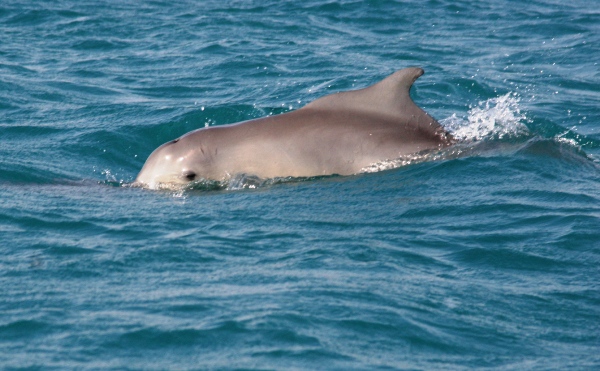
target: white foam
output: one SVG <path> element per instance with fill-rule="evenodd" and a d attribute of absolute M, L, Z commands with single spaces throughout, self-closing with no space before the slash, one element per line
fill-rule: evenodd
<path fill-rule="evenodd" d="M 381 171 L 388 170 L 424 161 L 427 157 L 426 155 L 418 154 L 413 154 L 415 155 L 405 156 L 397 159 L 381 161 L 362 168 L 359 172 L 362 173 L 372 173 Z"/>
<path fill-rule="evenodd" d="M 485 139 L 501 139 L 507 137 L 511 137 L 520 136 L 529 132 L 524 123 L 526 117 L 521 111 L 519 104 L 520 99 L 518 94 L 512 92 L 501 96 L 482 101 L 476 106 L 470 109 L 466 119 L 457 117 L 455 113 L 450 117 L 440 121 L 440 124 L 447 130 L 457 139 L 461 141 L 477 141 Z"/>

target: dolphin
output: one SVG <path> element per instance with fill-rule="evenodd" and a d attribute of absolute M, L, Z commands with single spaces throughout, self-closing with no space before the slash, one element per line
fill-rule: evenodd
<path fill-rule="evenodd" d="M 183 185 L 196 180 L 208 180 L 225 181 L 236 175 L 243 174 L 256 176 L 264 179 L 282 177 L 307 177 L 327 175 L 350 175 L 359 173 L 370 165 L 430 150 L 438 150 L 454 143 L 453 137 L 433 118 L 415 104 L 410 97 L 410 89 L 416 79 L 424 73 L 423 69 L 413 67 L 400 70 L 372 86 L 358 90 L 336 93 L 322 97 L 292 112 L 232 124 L 202 128 L 188 133 L 159 147 L 149 156 L 133 184 L 155 189 L 163 185 Z"/>

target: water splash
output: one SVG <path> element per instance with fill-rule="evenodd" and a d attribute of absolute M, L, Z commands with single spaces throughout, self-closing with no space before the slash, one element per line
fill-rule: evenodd
<path fill-rule="evenodd" d="M 471 154 L 476 150 L 473 146 L 474 142 L 481 142 L 485 140 L 490 140 L 508 138 L 517 138 L 530 134 L 527 126 L 523 123 L 526 119 L 519 106 L 520 97 L 515 93 L 508 93 L 504 95 L 479 102 L 477 106 L 470 108 L 466 118 L 460 118 L 455 114 L 445 119 L 440 120 L 440 124 L 459 141 L 458 145 L 453 146 L 437 151 L 426 151 L 394 159 L 374 163 L 364 168 L 359 172 L 368 173 L 377 172 L 423 162 L 455 158 Z"/>
<path fill-rule="evenodd" d="M 164 183 L 140 184 L 142 183 L 129 183 L 128 186 L 133 187 L 146 188 L 151 190 L 172 192 L 174 197 L 181 197 L 190 191 L 233 191 L 247 189 L 255 189 L 279 182 L 284 178 L 267 179 L 263 179 L 256 176 L 244 174 L 237 174 L 230 178 L 219 180 L 214 180 L 201 178 L 186 184 Z"/>
<path fill-rule="evenodd" d="M 266 181 L 256 176 L 244 174 L 239 174 L 232 177 L 227 181 L 223 181 L 223 185 L 226 190 L 256 189 L 257 188 L 265 185 Z"/>
<path fill-rule="evenodd" d="M 422 162 L 429 160 L 433 160 L 436 156 L 435 153 L 430 152 L 426 153 L 420 153 L 401 157 L 396 159 L 390 160 L 381 161 L 362 168 L 359 172 L 362 173 L 373 173 L 405 166 Z"/>
<path fill-rule="evenodd" d="M 440 121 L 440 124 L 450 132 L 454 137 L 460 141 L 478 141 L 486 139 L 501 139 L 509 137 L 518 137 L 529 133 L 527 126 L 523 123 L 526 119 L 519 106 L 520 99 L 517 93 L 512 92 L 498 97 L 489 99 L 478 103 L 478 105 L 470 109 L 466 119 L 457 117 L 455 113 L 450 117 Z"/>

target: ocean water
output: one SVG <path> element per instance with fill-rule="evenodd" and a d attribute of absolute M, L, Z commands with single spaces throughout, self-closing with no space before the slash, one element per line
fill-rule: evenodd
<path fill-rule="evenodd" d="M 0 11 L 0 369 L 599 369 L 600 359 L 600 8 L 590 0 L 402 1 L 47 1 L 1 0 Z M 306 179 L 264 180 L 245 175 L 224 184 L 199 184 L 180 190 L 153 191 L 129 186 L 149 154 L 161 144 L 191 130 L 290 111 L 326 94 L 369 86 L 402 67 L 421 66 L 426 72 L 411 90 L 415 101 L 461 139 L 455 147 L 423 158 L 376 164 L 364 174 Z"/>

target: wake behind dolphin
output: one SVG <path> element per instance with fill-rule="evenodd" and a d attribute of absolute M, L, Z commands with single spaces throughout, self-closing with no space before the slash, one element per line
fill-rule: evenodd
<path fill-rule="evenodd" d="M 183 185 L 196 180 L 207 180 L 226 181 L 239 174 L 253 175 L 260 178 L 303 177 L 356 174 L 374 164 L 430 150 L 437 150 L 455 143 L 453 137 L 432 117 L 415 105 L 410 96 L 410 89 L 415 80 L 425 72 L 421 69 L 413 67 L 398 71 L 378 83 L 364 89 L 337 93 L 320 98 L 295 111 L 233 124 L 198 129 L 160 146 L 148 158 L 136 179 L 136 183 L 155 190 L 163 185 Z"/>

